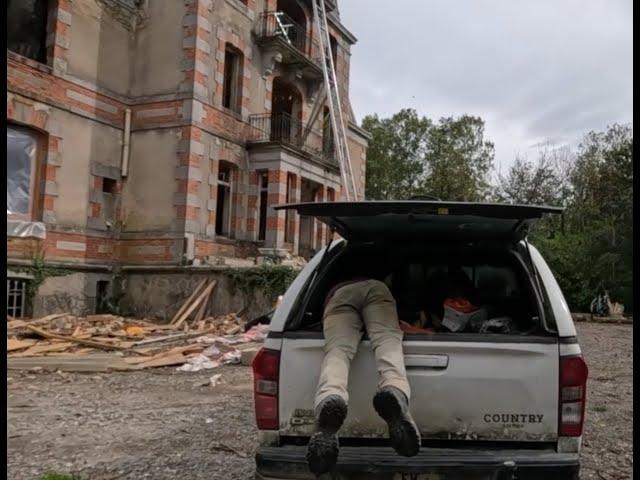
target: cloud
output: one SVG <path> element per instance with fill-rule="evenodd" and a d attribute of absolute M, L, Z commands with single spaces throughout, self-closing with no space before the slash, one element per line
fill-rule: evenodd
<path fill-rule="evenodd" d="M 340 7 L 342 21 L 360 40 L 352 49 L 350 87 L 353 107 L 359 118 L 370 113 L 389 115 L 405 107 L 412 107 L 430 118 L 467 113 L 485 118 L 487 136 L 496 143 L 496 163 L 509 164 L 517 152 L 527 151 L 531 145 L 552 140 L 556 143 L 576 145 L 586 131 L 604 129 L 608 124 L 632 121 L 632 0 L 567 0 L 559 1 L 489 0 L 342 0 Z"/>

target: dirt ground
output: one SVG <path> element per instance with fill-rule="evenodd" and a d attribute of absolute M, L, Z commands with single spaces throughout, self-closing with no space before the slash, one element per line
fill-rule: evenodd
<path fill-rule="evenodd" d="M 76 473 L 84 480 L 131 479 L 249 479 L 253 477 L 253 455 L 256 445 L 256 430 L 254 426 L 250 368 L 229 365 L 220 369 L 224 383 L 213 387 L 203 385 L 213 373 L 181 373 L 172 368 L 109 374 L 81 374 L 8 371 L 8 479 L 31 480 L 45 471 Z M 632 327 L 627 325 L 582 324 L 578 324 L 580 342 L 590 368 L 587 421 L 584 439 L 582 479 L 632 479 Z"/>

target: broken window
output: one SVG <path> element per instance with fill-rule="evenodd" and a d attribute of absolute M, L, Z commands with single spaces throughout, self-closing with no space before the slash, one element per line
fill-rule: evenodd
<path fill-rule="evenodd" d="M 7 214 L 18 218 L 31 219 L 33 215 L 34 200 L 34 189 L 36 184 L 37 160 L 40 135 L 33 130 L 15 125 L 7 125 Z"/>
<path fill-rule="evenodd" d="M 23 318 L 26 314 L 26 302 L 28 281 L 24 279 L 14 278 L 7 278 L 7 314 L 15 318 Z"/>
<path fill-rule="evenodd" d="M 223 107 L 227 108 L 237 113 L 241 113 L 241 100 L 242 72 L 242 54 L 236 49 L 229 45 L 225 48 L 223 90 L 223 100 L 222 98 Z"/>
<path fill-rule="evenodd" d="M 231 204 L 232 166 L 225 162 L 221 161 L 219 167 L 218 175 L 217 192 L 216 217 L 216 235 L 230 236 Z"/>
<path fill-rule="evenodd" d="M 265 240 L 266 236 L 266 223 L 267 217 L 268 195 L 268 172 L 264 171 L 259 173 L 260 196 L 259 217 L 258 240 Z"/>
<path fill-rule="evenodd" d="M 47 58 L 46 49 L 48 0 L 7 0 L 7 46 L 9 50 L 42 63 L 46 63 Z"/>

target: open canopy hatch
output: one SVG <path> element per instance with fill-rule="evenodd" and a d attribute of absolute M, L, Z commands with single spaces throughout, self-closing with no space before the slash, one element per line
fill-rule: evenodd
<path fill-rule="evenodd" d="M 284 204 L 275 206 L 275 210 L 292 209 L 302 215 L 315 217 L 348 240 L 367 241 L 400 239 L 477 240 L 503 239 L 509 241 L 519 241 L 525 237 L 531 223 L 546 213 L 561 214 L 564 208 L 546 206 L 412 200 L 410 201 L 375 201 Z"/>

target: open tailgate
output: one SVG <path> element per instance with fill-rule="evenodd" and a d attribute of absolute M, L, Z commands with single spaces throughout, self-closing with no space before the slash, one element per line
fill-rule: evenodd
<path fill-rule="evenodd" d="M 564 210 L 560 207 L 544 206 L 462 202 L 415 201 L 384 201 L 336 202 L 286 204 L 275 206 L 275 210 L 292 209 L 301 215 L 316 217 L 347 240 L 358 240 L 362 241 L 398 239 L 410 237 L 415 239 L 426 235 L 431 239 L 437 238 L 463 240 L 501 239 L 518 241 L 525 237 L 532 222 L 548 213 L 560 214 Z"/>

